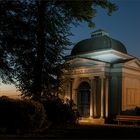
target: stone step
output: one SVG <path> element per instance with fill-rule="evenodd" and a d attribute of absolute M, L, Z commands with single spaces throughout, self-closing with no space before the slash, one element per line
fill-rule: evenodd
<path fill-rule="evenodd" d="M 89 125 L 92 124 L 90 125 L 95 124 L 104 124 L 105 123 L 105 119 L 101 118 L 80 118 L 78 121 L 79 124 L 82 124 L 87 125 L 85 124 Z"/>

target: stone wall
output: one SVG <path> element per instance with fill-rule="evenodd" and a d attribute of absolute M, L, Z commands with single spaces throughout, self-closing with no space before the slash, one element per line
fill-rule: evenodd
<path fill-rule="evenodd" d="M 123 104 L 122 105 L 122 110 L 132 109 L 136 107 L 136 106 L 139 107 L 140 107 L 140 78 L 139 76 L 135 76 L 128 74 L 130 75 L 125 76 L 123 79 L 124 84 L 123 85 L 124 90 L 123 91 L 122 98 L 123 96 L 122 101 Z"/>

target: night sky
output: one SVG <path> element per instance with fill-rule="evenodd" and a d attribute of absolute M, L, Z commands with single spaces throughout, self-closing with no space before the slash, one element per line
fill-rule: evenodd
<path fill-rule="evenodd" d="M 95 21 L 96 27 L 93 29 L 88 28 L 87 24 L 84 23 L 80 24 L 80 26 L 72 28 L 72 32 L 74 35 L 74 36 L 70 38 L 72 42 L 76 43 L 81 40 L 84 39 L 89 38 L 91 33 L 92 32 L 98 29 L 102 29 L 109 33 L 109 34 L 111 37 L 120 41 L 126 46 L 128 53 L 140 59 L 140 0 L 112 0 L 112 2 L 116 3 L 119 9 L 117 11 L 113 12 L 111 16 L 108 16 L 106 11 L 100 8 L 98 9 L 96 17 L 93 18 L 94 23 Z"/>

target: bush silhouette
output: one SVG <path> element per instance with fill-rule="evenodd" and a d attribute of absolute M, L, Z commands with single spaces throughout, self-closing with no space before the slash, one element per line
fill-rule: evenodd
<path fill-rule="evenodd" d="M 44 125 L 46 117 L 45 111 L 43 105 L 37 102 L 29 100 L 21 100 L 11 99 L 7 97 L 0 97 L 0 128 L 1 132 L 4 131 L 6 132 L 4 133 L 25 133 L 34 131 L 41 128 Z"/>
<path fill-rule="evenodd" d="M 72 105 L 71 107 L 70 102 L 68 99 L 67 102 L 64 102 L 63 100 L 56 96 L 52 96 L 51 98 L 48 98 L 42 102 L 46 111 L 47 116 L 48 120 L 52 122 L 52 124 L 56 125 L 60 124 L 58 125 L 67 124 L 75 124 L 75 123 L 78 118 L 77 114 L 78 114 L 76 110 L 72 109 Z"/>

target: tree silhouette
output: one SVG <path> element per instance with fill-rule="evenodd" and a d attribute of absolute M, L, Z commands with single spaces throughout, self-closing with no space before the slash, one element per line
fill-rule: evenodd
<path fill-rule="evenodd" d="M 104 0 L 79 0 L 75 1 L 65 0 L 15 0 L 11 1 L 7 0 L 1 0 L 0 3 L 0 67 L 0 71 L 2 80 L 6 83 L 10 82 L 15 84 L 17 88 L 21 91 L 23 96 L 29 96 L 37 100 L 41 99 L 41 95 L 44 91 L 47 95 L 54 91 L 59 84 L 58 78 L 61 72 L 61 68 L 60 65 L 63 59 L 64 55 L 64 51 L 66 46 L 70 45 L 70 40 L 67 38 L 71 35 L 70 30 L 72 25 L 76 25 L 81 22 L 87 22 L 90 27 L 94 25 L 92 19 L 95 15 L 97 6 L 101 6 L 102 8 L 107 9 L 109 14 L 117 9 L 116 5 L 112 3 L 107 0 L 103 1 Z"/>

